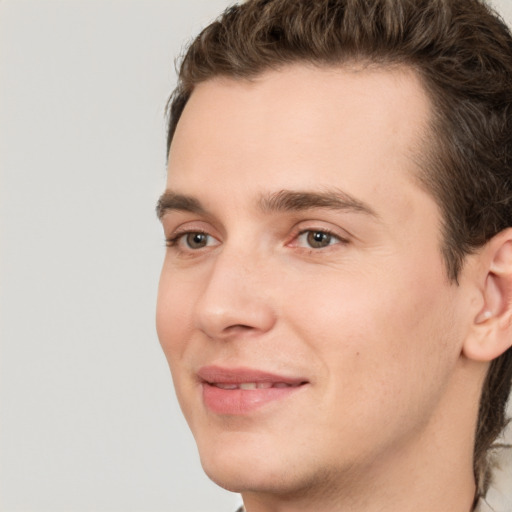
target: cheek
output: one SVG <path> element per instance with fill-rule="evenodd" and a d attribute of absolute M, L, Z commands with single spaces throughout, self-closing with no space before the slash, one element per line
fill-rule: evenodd
<path fill-rule="evenodd" d="M 191 288 L 186 286 L 177 279 L 175 275 L 171 275 L 164 267 L 160 280 L 158 294 L 156 313 L 156 327 L 159 340 L 169 366 L 177 399 L 186 418 L 189 422 L 194 408 L 194 389 L 190 388 L 189 370 L 185 363 L 187 350 L 190 346 L 190 341 L 193 328 L 192 313 L 196 300 Z"/>
<path fill-rule="evenodd" d="M 421 272 L 415 267 L 386 265 L 386 273 L 379 270 L 362 274 L 348 273 L 326 280 L 311 280 L 309 290 L 295 293 L 291 314 L 297 323 L 303 326 L 302 333 L 320 362 L 328 378 L 331 397 L 358 397 L 356 407 L 364 409 L 366 404 L 378 408 L 385 395 L 391 400 L 403 400 L 409 403 L 430 397 L 422 397 L 422 389 L 429 389 L 427 383 L 431 383 L 430 389 L 438 389 L 447 378 L 459 355 L 453 306 L 455 302 L 452 288 L 445 280 L 442 267 Z"/>
<path fill-rule="evenodd" d="M 171 279 L 170 273 L 164 268 L 160 280 L 158 292 L 156 315 L 156 327 L 159 340 L 171 368 L 173 363 L 181 359 L 186 346 L 187 334 L 192 329 L 192 322 L 191 313 L 195 299 L 190 290 L 183 286 L 175 279 Z"/>

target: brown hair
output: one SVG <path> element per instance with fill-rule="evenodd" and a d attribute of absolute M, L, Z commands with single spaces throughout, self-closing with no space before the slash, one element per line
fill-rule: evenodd
<path fill-rule="evenodd" d="M 419 178 L 436 200 L 443 214 L 443 253 L 449 278 L 456 282 L 465 257 L 502 230 L 512 225 L 512 35 L 504 22 L 481 0 L 249 0 L 245 3 L 228 8 L 219 19 L 204 29 L 192 43 L 182 61 L 179 71 L 179 82 L 169 101 L 168 152 L 179 119 L 195 85 L 216 76 L 247 79 L 294 62 L 305 62 L 317 65 L 338 65 L 353 61 L 381 65 L 407 65 L 418 73 L 432 101 L 434 118 L 429 149 L 423 156 L 423 173 Z M 507 423 L 506 407 L 512 380 L 512 349 L 492 362 L 482 392 L 474 449 L 474 468 L 478 496 L 485 496 L 490 476 L 489 452 Z"/>

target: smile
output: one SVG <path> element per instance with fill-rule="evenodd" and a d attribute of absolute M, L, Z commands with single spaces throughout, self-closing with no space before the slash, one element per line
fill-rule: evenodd
<path fill-rule="evenodd" d="M 226 390 L 233 390 L 237 389 L 248 390 L 264 389 L 277 388 L 283 388 L 294 387 L 301 384 L 291 384 L 283 382 L 248 382 L 244 383 L 237 384 L 227 383 L 210 383 L 214 386 Z"/>
<path fill-rule="evenodd" d="M 271 374 L 257 370 L 243 368 L 229 369 L 211 366 L 201 368 L 198 374 L 201 384 L 203 402 L 207 409 L 216 414 L 223 415 L 246 415 L 260 408 L 269 403 L 285 399 L 304 387 L 309 382 L 301 378 L 293 378 Z"/>

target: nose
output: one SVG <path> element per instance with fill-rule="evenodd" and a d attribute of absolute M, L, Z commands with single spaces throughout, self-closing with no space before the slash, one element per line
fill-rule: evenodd
<path fill-rule="evenodd" d="M 240 254 L 231 255 L 226 251 L 218 256 L 212 266 L 203 289 L 196 306 L 195 317 L 196 327 L 205 333 L 211 339 L 226 339 L 238 336 L 262 334 L 271 330 L 276 321 L 275 309 L 270 298 L 270 292 L 272 285 L 268 280 L 272 278 L 265 270 L 263 262 L 254 257 Z"/>

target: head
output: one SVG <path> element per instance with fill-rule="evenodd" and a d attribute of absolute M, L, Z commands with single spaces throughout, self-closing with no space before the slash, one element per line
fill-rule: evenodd
<path fill-rule="evenodd" d="M 411 158 L 415 164 L 412 179 L 433 201 L 439 212 L 439 253 L 444 265 L 445 278 L 453 290 L 461 286 L 461 276 L 472 257 L 512 224 L 512 37 L 506 26 L 481 0 L 250 0 L 228 10 L 198 36 L 188 49 L 179 71 L 179 83 L 169 102 L 168 152 L 171 147 L 181 117 L 189 101 L 202 85 L 218 80 L 229 80 L 247 84 L 259 78 L 298 65 L 308 66 L 324 73 L 329 70 L 350 69 L 367 73 L 373 70 L 401 70 L 414 76 L 428 100 L 427 124 Z M 479 494 L 485 494 L 489 477 L 488 453 L 506 423 L 506 406 L 512 378 L 512 351 L 505 350 L 490 362 L 480 397 L 473 456 L 474 472 Z"/>

